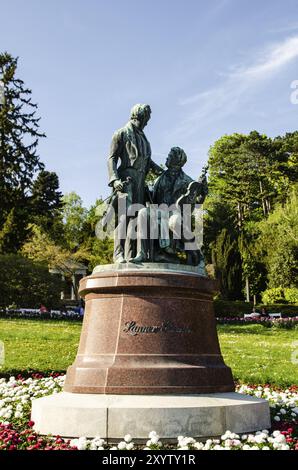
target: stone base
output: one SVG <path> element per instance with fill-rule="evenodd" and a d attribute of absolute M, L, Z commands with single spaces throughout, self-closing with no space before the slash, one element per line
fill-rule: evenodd
<path fill-rule="evenodd" d="M 33 400 L 31 418 L 35 423 L 35 430 L 43 434 L 50 434 L 68 437 L 92 437 L 99 436 L 110 441 L 122 439 L 128 432 L 136 440 L 146 440 L 150 431 L 155 430 L 161 438 L 176 441 L 177 436 L 182 435 L 197 438 L 218 437 L 228 430 L 239 434 L 271 428 L 268 401 L 246 395 L 235 393 L 226 393 L 191 395 L 112 395 L 84 394 L 63 392 Z"/>
<path fill-rule="evenodd" d="M 147 263 L 151 266 L 126 266 L 118 270 L 117 265 L 105 267 L 97 267 L 98 272 L 80 280 L 80 295 L 85 298 L 86 307 L 78 352 L 75 361 L 68 369 L 65 382 L 64 391 L 73 393 L 86 394 L 137 395 L 202 394 L 234 392 L 234 384 L 231 371 L 222 358 L 216 330 L 212 299 L 218 285 L 214 280 L 198 275 L 191 266 L 178 266 L 175 272 L 172 264 L 162 267 L 158 264 Z"/>

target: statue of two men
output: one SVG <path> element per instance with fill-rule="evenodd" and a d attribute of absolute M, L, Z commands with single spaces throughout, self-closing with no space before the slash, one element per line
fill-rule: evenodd
<path fill-rule="evenodd" d="M 187 264 L 198 265 L 202 257 L 199 247 L 185 251 L 185 243 L 193 241 L 194 236 L 191 230 L 191 223 L 185 223 L 182 208 L 187 206 L 193 208 L 195 203 L 202 203 L 207 193 L 207 183 L 205 173 L 197 182 L 183 172 L 182 168 L 188 159 L 185 153 L 180 147 L 174 147 L 170 150 L 166 163 L 165 171 L 151 160 L 151 150 L 150 145 L 143 131 L 150 118 L 151 112 L 150 106 L 138 104 L 132 108 L 130 120 L 124 127 L 114 133 L 108 162 L 109 178 L 109 184 L 113 189 L 113 201 L 117 219 L 114 240 L 114 262 L 121 263 L 128 261 L 138 263 L 149 261 L 179 262 L 176 252 L 185 252 L 187 256 Z M 151 192 L 146 185 L 145 179 L 150 170 L 158 176 Z M 128 209 L 125 214 L 120 214 L 119 202 L 124 195 Z M 129 207 L 137 207 L 136 213 L 129 214 Z M 153 232 L 158 236 L 152 237 Z"/>

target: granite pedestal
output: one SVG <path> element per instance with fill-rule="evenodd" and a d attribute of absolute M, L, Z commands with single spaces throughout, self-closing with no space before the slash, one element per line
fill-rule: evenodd
<path fill-rule="evenodd" d="M 212 297 L 217 287 L 215 281 L 199 274 L 194 267 L 148 263 L 138 266 L 129 264 L 101 266 L 91 275 L 81 280 L 79 293 L 85 298 L 86 306 L 79 348 L 75 361 L 68 369 L 63 393 L 54 396 L 41 398 L 33 402 L 32 418 L 38 431 L 66 436 L 93 435 L 114 439 L 123 437 L 123 433 L 130 433 L 136 438 L 145 438 L 151 430 L 158 431 L 163 438 L 175 438 L 179 434 L 190 434 L 197 437 L 219 435 L 227 429 L 237 432 L 247 432 L 268 427 L 270 422 L 268 402 L 234 393 L 234 385 L 231 370 L 225 364 L 221 355 L 217 334 L 212 302 Z"/>

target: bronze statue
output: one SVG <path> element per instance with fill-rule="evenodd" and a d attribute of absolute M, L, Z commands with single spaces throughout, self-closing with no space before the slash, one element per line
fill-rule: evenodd
<path fill-rule="evenodd" d="M 132 108 L 129 122 L 122 128 L 115 132 L 113 136 L 108 161 L 109 184 L 113 189 L 113 195 L 110 202 L 115 207 L 117 212 L 117 204 L 122 193 L 130 195 L 127 199 L 128 205 L 135 204 L 144 204 L 145 200 L 145 179 L 150 169 L 157 174 L 161 173 L 162 169 L 151 160 L 151 147 L 143 131 L 149 120 L 151 115 L 151 110 L 149 105 L 143 104 L 137 104 Z M 121 216 L 117 221 L 117 227 L 115 231 L 114 254 L 114 261 L 122 263 L 129 259 L 133 254 L 131 241 L 125 243 L 126 239 L 125 235 L 130 219 L 128 216 Z"/>
<path fill-rule="evenodd" d="M 152 193 L 151 199 L 151 203 L 148 208 L 143 208 L 138 212 L 137 227 L 137 255 L 129 261 L 135 263 L 142 263 L 147 261 L 179 263 L 180 259 L 177 255 L 178 252 L 186 252 L 187 256 L 187 264 L 198 265 L 202 258 L 199 247 L 194 246 L 192 250 L 185 250 L 185 242 L 194 242 L 194 236 L 191 225 L 191 215 L 195 203 L 202 203 L 206 197 L 207 191 L 207 184 L 205 172 L 197 183 L 181 169 L 188 160 L 184 150 L 178 147 L 173 147 L 170 151 L 166 163 L 167 168 L 155 182 Z M 185 222 L 186 218 L 183 218 L 183 211 L 185 206 L 190 208 L 190 216 L 188 224 Z M 152 239 L 153 232 L 158 242 L 154 243 Z"/>
<path fill-rule="evenodd" d="M 192 231 L 192 214 L 196 203 L 200 204 L 204 201 L 207 191 L 206 169 L 199 180 L 195 181 L 182 170 L 187 160 L 184 150 L 179 147 L 174 147 L 170 150 L 166 163 L 166 171 L 151 160 L 151 147 L 143 131 L 151 116 L 150 105 L 138 104 L 132 107 L 130 121 L 123 127 L 114 133 L 108 163 L 109 185 L 114 189 L 109 201 L 110 213 L 116 215 L 116 227 L 114 233 L 114 262 L 119 263 L 131 262 L 135 263 L 152 262 L 165 262 L 180 263 L 182 258 L 188 264 L 198 266 L 203 258 L 195 236 Z M 154 184 L 151 192 L 148 187 L 145 180 L 150 170 L 159 175 Z M 104 217 L 109 218 L 109 210 Z M 189 212 L 188 220 L 185 213 Z"/>

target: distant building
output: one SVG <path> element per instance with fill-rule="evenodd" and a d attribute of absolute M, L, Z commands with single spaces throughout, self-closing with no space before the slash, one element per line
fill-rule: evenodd
<path fill-rule="evenodd" d="M 77 287 L 78 289 L 80 279 L 86 276 L 88 268 L 84 264 L 75 262 L 70 260 L 65 269 L 59 268 L 52 268 L 48 271 L 53 274 L 57 274 L 61 275 L 62 279 L 64 282 L 64 288 L 61 294 L 61 300 L 78 300 Z"/>

